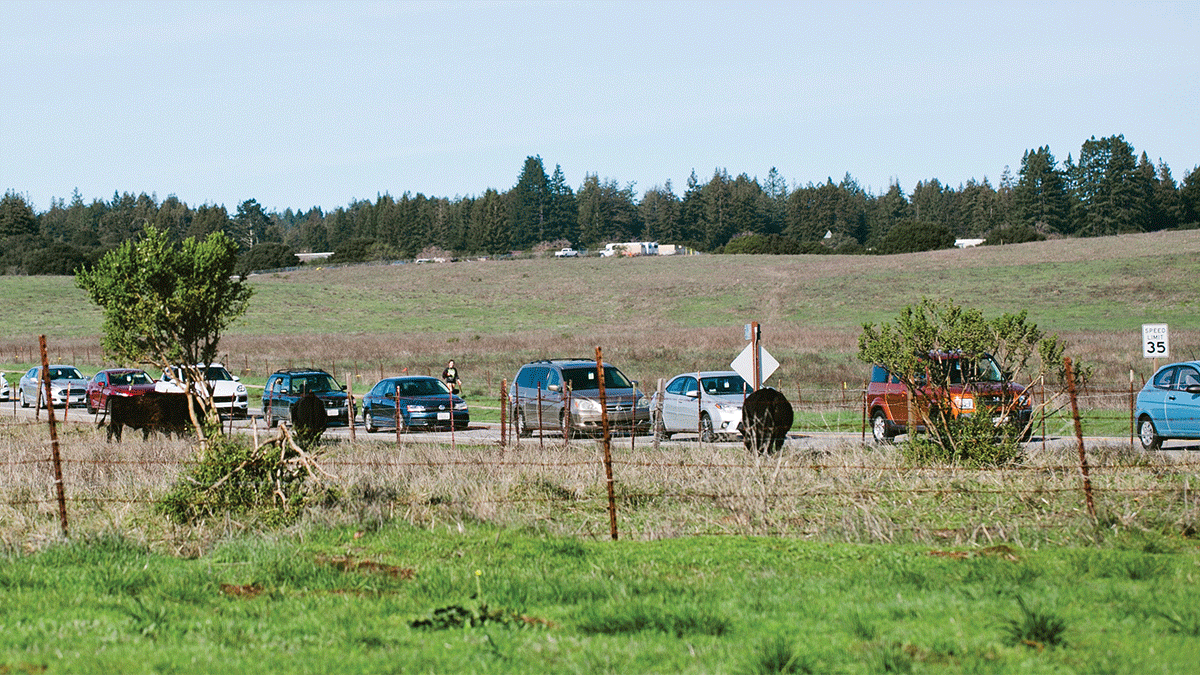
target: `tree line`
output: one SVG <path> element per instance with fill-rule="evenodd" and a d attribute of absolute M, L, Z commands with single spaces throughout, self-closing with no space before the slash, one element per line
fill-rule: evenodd
<path fill-rule="evenodd" d="M 1055 237 L 1094 236 L 1200 227 L 1200 166 L 1192 169 L 1178 184 L 1164 162 L 1154 163 L 1119 135 L 1085 141 L 1077 154 L 1059 163 L 1047 145 L 1024 152 L 1017 177 L 1007 166 L 995 187 L 986 178 L 952 187 L 934 178 L 918 182 L 907 195 L 896 182 L 881 194 L 871 194 L 848 173 L 839 181 L 792 186 L 773 168 L 763 180 L 718 169 L 705 181 L 692 172 L 680 195 L 670 181 L 637 195 L 633 186 L 590 174 L 576 190 L 566 183 L 560 165 L 548 174 L 540 156 L 527 157 L 513 188 L 453 199 L 403 192 L 398 198 L 387 193 L 328 211 L 317 208 L 268 213 L 254 198 L 242 202 L 231 215 L 223 205 L 190 206 L 172 194 L 160 202 L 153 194 L 114 193 L 112 200 L 86 203 L 76 190 L 69 202 L 57 198 L 46 211 L 36 212 L 21 194 L 10 189 L 0 201 L 0 270 L 8 274 L 69 274 L 139 234 L 148 223 L 179 240 L 223 231 L 240 246 L 240 271 L 293 266 L 297 251 L 334 251 L 334 262 L 414 258 L 431 251 L 447 256 L 493 255 L 554 249 L 567 245 L 591 249 L 612 241 L 659 241 L 715 253 L 797 253 L 890 254 L 951 247 L 957 238 L 984 238 L 988 244 L 1017 243 Z"/>

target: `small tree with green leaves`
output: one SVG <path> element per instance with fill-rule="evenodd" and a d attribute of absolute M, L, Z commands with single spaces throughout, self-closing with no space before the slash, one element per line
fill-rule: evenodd
<path fill-rule="evenodd" d="M 109 357 L 121 363 L 151 365 L 165 369 L 176 364 L 183 367 L 186 392 L 190 401 L 204 379 L 195 364 L 206 364 L 215 360 L 222 331 L 245 312 L 251 293 L 243 278 L 233 275 L 238 262 L 238 244 L 222 232 L 213 232 L 203 239 L 189 238 L 177 245 L 166 232 L 146 223 L 141 238 L 126 242 L 103 257 L 95 266 L 77 272 L 76 282 L 104 312 L 102 346 Z M 204 435 L 201 420 L 193 420 L 203 443 Z M 214 415 L 210 399 L 206 408 L 210 417 Z"/>
<path fill-rule="evenodd" d="M 992 464 L 1010 461 L 1019 455 L 1019 440 L 1030 432 L 1027 424 L 996 424 L 997 420 L 1016 420 L 1018 410 L 1031 403 L 1020 389 L 1027 389 L 1044 376 L 1055 382 L 1063 382 L 1063 343 L 1055 336 L 1048 336 L 1029 320 L 1026 311 L 987 319 L 980 310 L 960 307 L 951 300 L 940 302 L 924 298 L 919 304 L 904 307 L 894 323 L 865 324 L 859 339 L 859 360 L 884 367 L 905 385 L 913 404 L 912 413 L 926 429 L 926 437 L 917 439 L 912 433 L 904 451 L 909 458 L 922 463 L 941 461 L 975 464 Z M 1001 369 L 1003 390 L 992 408 L 979 407 L 969 416 L 957 414 L 952 403 L 955 388 L 977 388 L 989 374 L 974 365 L 989 355 Z"/>

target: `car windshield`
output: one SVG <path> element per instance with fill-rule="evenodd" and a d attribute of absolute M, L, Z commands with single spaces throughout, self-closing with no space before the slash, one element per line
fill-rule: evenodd
<path fill-rule="evenodd" d="M 138 385 L 153 384 L 151 378 L 144 372 L 139 371 L 135 372 L 119 373 L 111 375 L 111 384 L 122 386 Z"/>
<path fill-rule="evenodd" d="M 403 380 L 399 380 L 396 384 L 399 396 L 406 397 L 429 396 L 448 396 L 451 392 L 445 383 L 440 380 L 433 378 L 419 378 L 421 379 Z"/>
<path fill-rule="evenodd" d="M 599 386 L 594 367 L 584 368 L 563 369 L 563 377 L 573 391 L 598 390 Z M 605 366 L 605 387 L 614 389 L 629 388 L 633 386 L 627 378 L 616 368 L 612 366 Z"/>
<path fill-rule="evenodd" d="M 961 384 L 975 382 L 1004 382 L 1003 375 L 998 365 L 992 357 L 986 356 L 978 359 L 958 358 L 939 359 L 936 363 L 938 367 L 945 370 L 945 381 L 950 384 Z"/>
<path fill-rule="evenodd" d="M 84 379 L 82 375 L 77 369 L 69 367 L 65 367 L 61 368 L 50 368 L 50 380 L 73 379 Z"/>
<path fill-rule="evenodd" d="M 727 375 L 729 376 L 705 377 L 701 377 L 701 383 L 705 394 L 712 395 L 738 395 L 750 393 L 752 390 L 742 377 L 735 375 Z"/>
<path fill-rule="evenodd" d="M 206 368 L 204 375 L 204 379 L 210 381 L 232 380 L 233 378 L 231 374 L 223 367 L 214 365 Z"/>
<path fill-rule="evenodd" d="M 293 376 L 292 381 L 292 388 L 293 392 L 298 394 L 309 393 L 324 393 L 334 391 L 340 391 L 341 387 L 332 376 L 324 373 L 315 373 L 302 376 Z"/>

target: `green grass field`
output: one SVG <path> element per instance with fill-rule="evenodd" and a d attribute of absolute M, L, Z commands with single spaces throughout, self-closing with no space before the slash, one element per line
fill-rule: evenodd
<path fill-rule="evenodd" d="M 249 514 L 173 525 L 151 508 L 194 456 L 188 441 L 140 438 L 110 445 L 90 426 L 66 426 L 61 436 L 73 537 L 60 540 L 43 428 L 6 422 L 0 429 L 0 672 L 691 673 L 1191 673 L 1200 654 L 1195 468 L 1189 452 L 1145 454 L 1129 449 L 1127 440 L 1089 449 L 1099 516 L 1093 521 L 1083 507 L 1075 449 L 1031 449 L 1018 465 L 998 471 L 907 467 L 894 446 L 796 447 L 768 460 L 749 458 L 738 448 L 692 445 L 617 450 L 616 481 L 621 541 L 609 541 L 603 471 L 595 443 L 499 448 L 369 442 L 329 444 L 320 457 L 344 497 L 283 528 Z M 1179 232 L 888 257 L 699 257 L 619 260 L 529 260 L 317 269 L 255 277 L 250 312 L 223 340 L 224 361 L 253 385 L 288 364 L 331 367 L 359 393 L 379 375 L 438 372 L 449 357 L 463 368 L 472 405 L 487 406 L 502 380 L 531 358 L 593 355 L 595 347 L 644 384 L 688 369 L 724 367 L 742 348 L 742 324 L 761 321 L 765 345 L 782 363 L 772 384 L 795 396 L 801 428 L 856 433 L 862 426 L 854 400 L 867 368 L 854 358 L 860 324 L 890 320 L 900 307 L 926 297 L 949 298 L 992 315 L 1026 309 L 1041 328 L 1067 337 L 1073 357 L 1095 366 L 1097 394 L 1084 421 L 1086 432 L 1121 437 L 1129 428 L 1118 392 L 1150 371 L 1139 345 L 1141 322 L 1170 323 L 1173 360 L 1194 357 L 1200 329 L 1193 298 L 1200 232 Z M 52 360 L 74 362 L 89 373 L 106 364 L 99 347 L 100 315 L 67 278 L 0 278 L 0 367 L 11 373 L 32 363 L 39 334 L 47 334 Z M 1047 424 L 1052 434 L 1070 436 L 1069 420 L 1059 412 Z"/>
<path fill-rule="evenodd" d="M 393 523 L 373 530 L 339 526 L 286 534 L 233 537 L 199 560 L 156 555 L 120 537 L 107 536 L 0 558 L 0 667 L 4 672 L 157 673 L 534 673 L 1192 673 L 1200 653 L 1200 592 L 1193 580 L 1200 560 L 1194 548 L 1153 540 L 1130 541 L 1132 548 L 1021 550 L 1006 546 L 962 550 L 819 543 L 769 538 L 705 537 L 646 542 L 587 541 L 484 526 L 418 528 Z"/>

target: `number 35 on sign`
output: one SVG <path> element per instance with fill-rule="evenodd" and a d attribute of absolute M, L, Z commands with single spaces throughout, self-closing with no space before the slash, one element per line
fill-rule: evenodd
<path fill-rule="evenodd" d="M 1142 333 L 1143 354 L 1144 358 L 1169 358 L 1169 337 L 1167 324 L 1142 324 Z"/>

